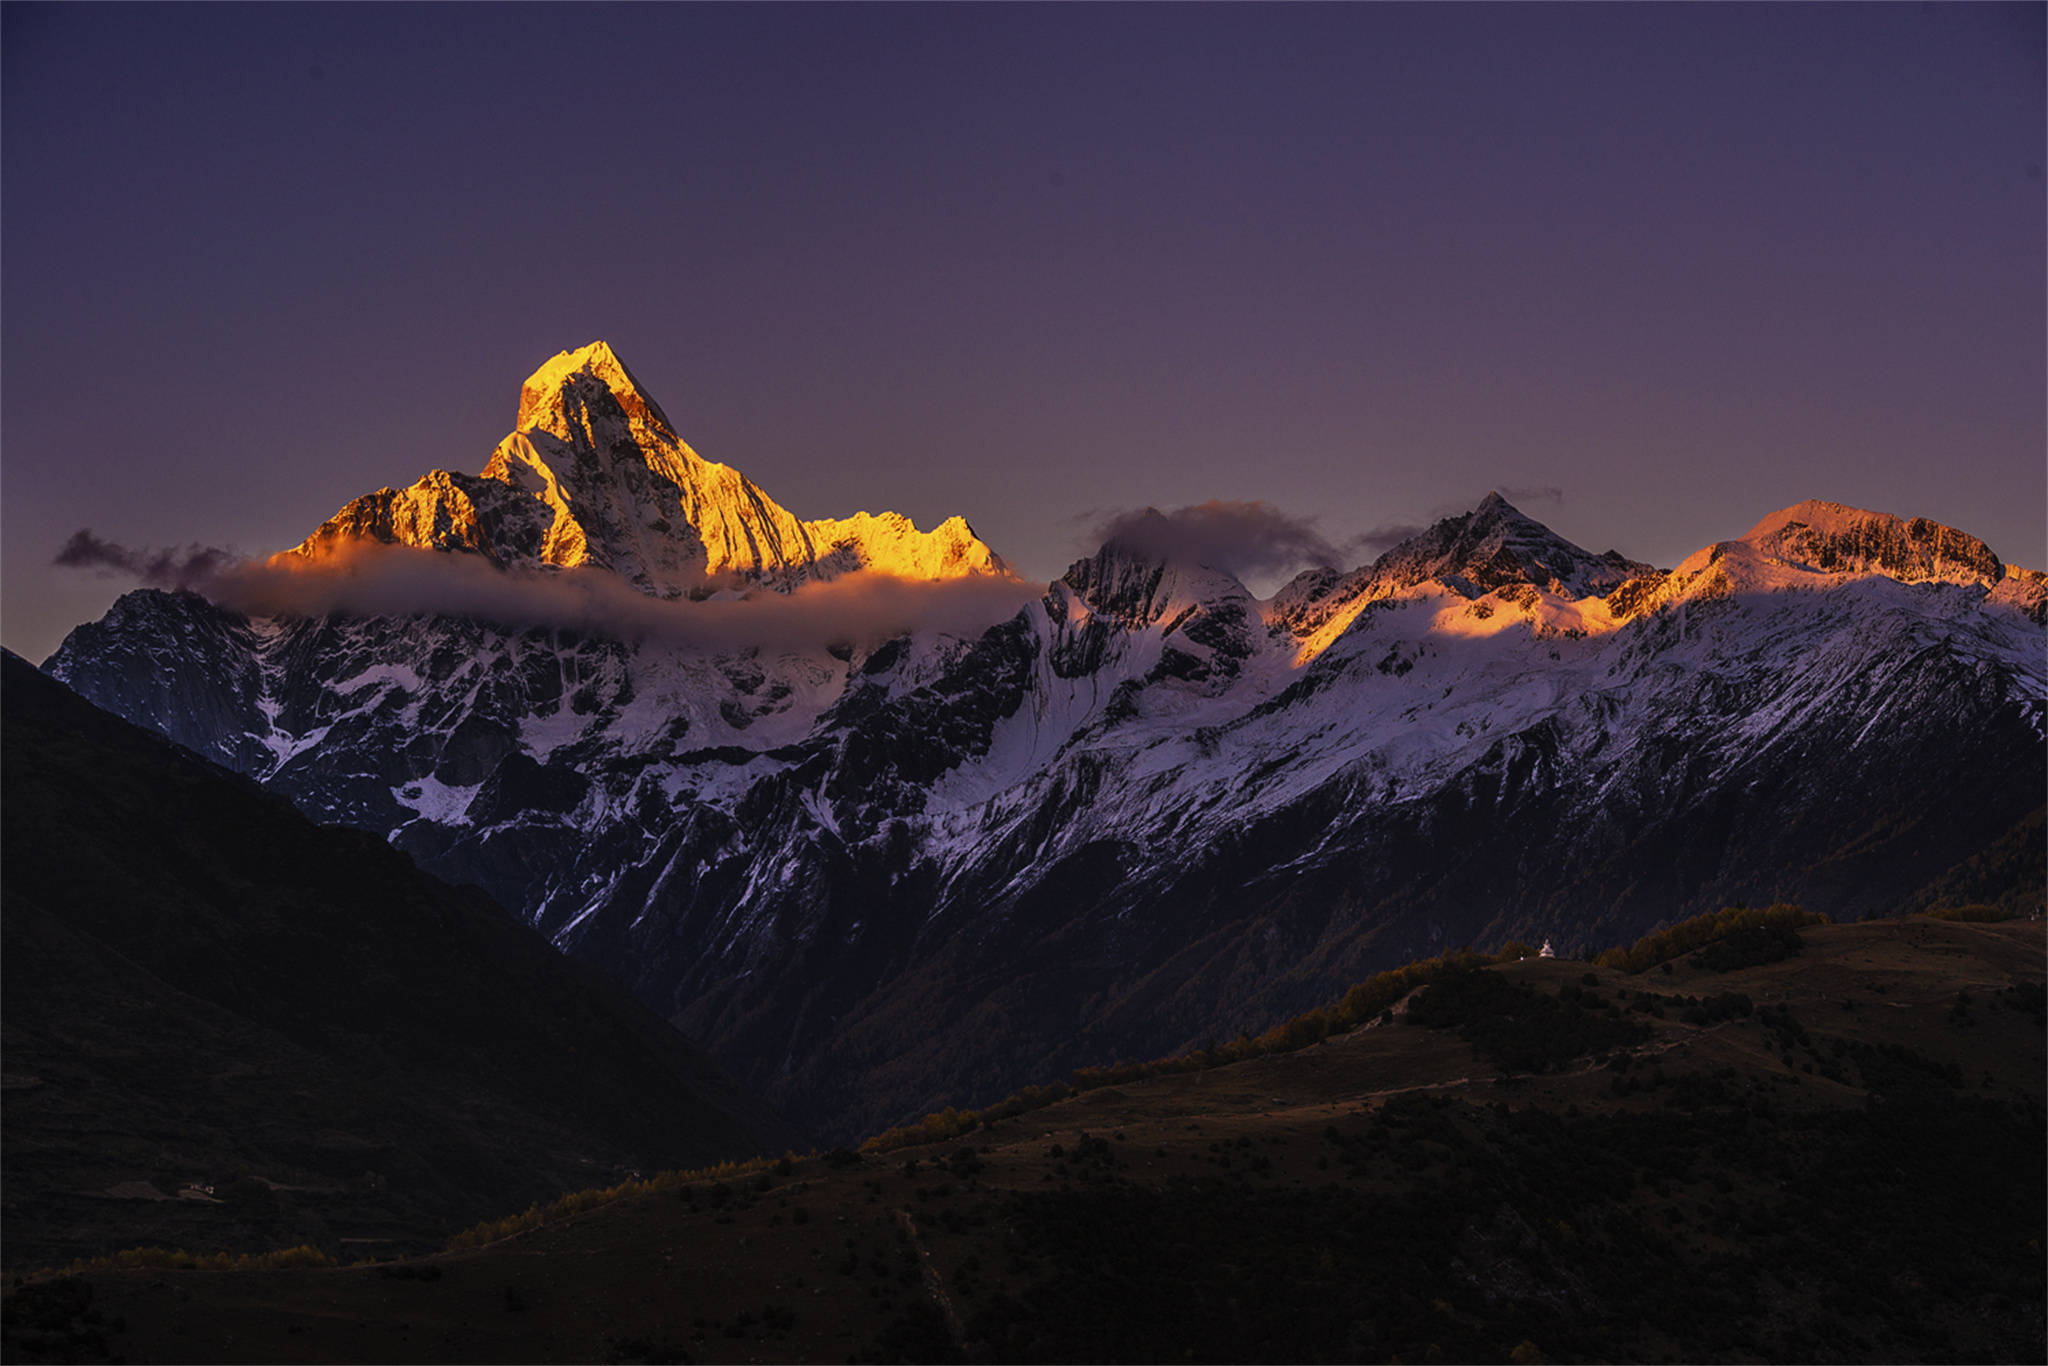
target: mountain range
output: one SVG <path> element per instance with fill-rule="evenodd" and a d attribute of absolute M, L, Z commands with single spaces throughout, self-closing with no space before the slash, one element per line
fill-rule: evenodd
<path fill-rule="evenodd" d="M 552 359 L 522 385 L 516 426 L 475 476 L 444 471 L 352 501 L 297 548 L 252 571 L 262 591 L 133 592 L 71 635 L 43 667 L 90 699 L 282 794 L 315 818 L 376 832 L 440 877 L 479 886 L 703 1043 L 748 1085 L 826 1133 L 855 1135 L 945 1104 L 973 1104 L 1076 1065 L 1165 1053 L 1297 1014 L 1374 971 L 1458 945 L 1521 938 L 1591 949 L 1729 902 L 1797 901 L 1840 919 L 1893 912 L 1970 881 L 1986 850 L 2015 847 L 2023 875 L 1978 877 L 1984 897 L 2038 895 L 2039 841 L 2026 839 L 2048 785 L 2048 574 L 2007 565 L 1977 538 L 1940 524 L 1809 500 L 1663 570 L 1574 545 L 1494 494 L 1361 567 L 1308 569 L 1268 599 L 1178 547 L 1169 518 L 1141 519 L 1048 585 L 1023 585 L 958 517 L 924 533 L 894 514 L 802 522 L 732 469 L 701 459 L 604 343 Z"/>

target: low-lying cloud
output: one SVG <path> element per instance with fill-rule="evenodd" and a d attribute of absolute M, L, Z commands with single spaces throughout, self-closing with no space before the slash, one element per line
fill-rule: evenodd
<path fill-rule="evenodd" d="M 985 576 L 939 581 L 912 580 L 874 572 L 855 572 L 785 593 L 760 590 L 746 597 L 659 599 L 640 592 L 611 571 L 599 569 L 502 569 L 475 555 L 360 542 L 318 556 L 278 555 L 266 560 L 224 561 L 191 554 L 135 551 L 81 531 L 60 552 L 57 563 L 127 576 L 158 587 L 189 589 L 247 616 L 447 616 L 485 621 L 509 629 L 538 628 L 693 646 L 720 651 L 747 649 L 796 650 L 878 641 L 918 630 L 971 636 L 1013 615 L 1042 591 L 1014 579 Z"/>
<path fill-rule="evenodd" d="M 52 563 L 158 588 L 191 590 L 244 615 L 454 616 L 485 620 L 514 630 L 537 627 L 636 639 L 656 639 L 718 650 L 791 649 L 871 642 L 922 629 L 969 636 L 1009 617 L 1040 591 L 1015 579 L 984 576 L 933 582 L 860 571 L 788 592 L 718 593 L 703 600 L 652 598 L 605 569 L 503 570 L 478 556 L 372 543 L 351 544 L 315 558 L 285 554 L 260 561 L 202 543 L 166 548 L 128 547 L 81 527 L 57 551 Z M 1393 520 L 1342 540 L 1324 535 L 1313 516 L 1294 515 L 1264 501 L 1213 500 L 1163 511 L 1152 508 L 1095 514 L 1089 548 L 1115 540 L 1151 557 L 1197 562 L 1244 580 L 1276 577 L 1309 566 L 1354 567 L 1427 530 L 1427 524 Z M 1544 486 L 1500 489 L 1511 502 L 1564 502 L 1563 489 Z"/>
<path fill-rule="evenodd" d="M 1340 567 L 1348 547 L 1331 541 L 1316 526 L 1316 518 L 1289 513 L 1262 500 L 1246 501 L 1213 500 L 1166 511 L 1151 508 L 1115 512 L 1097 521 L 1091 531 L 1091 544 L 1119 543 L 1149 557 L 1189 560 L 1239 577 L 1270 576 L 1311 565 Z"/>
<path fill-rule="evenodd" d="M 211 581 L 219 573 L 241 562 L 243 557 L 232 551 L 196 543 L 174 548 L 136 548 L 101 538 L 87 528 L 80 528 L 61 546 L 51 562 L 56 566 L 90 570 L 104 577 L 126 577 L 151 587 L 170 589 L 194 587 Z"/>

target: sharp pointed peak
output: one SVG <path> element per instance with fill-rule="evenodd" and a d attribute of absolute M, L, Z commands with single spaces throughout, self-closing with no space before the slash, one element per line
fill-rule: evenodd
<path fill-rule="evenodd" d="M 624 366 L 608 343 L 600 339 L 577 348 L 558 352 L 534 370 L 523 383 L 522 388 L 535 389 L 556 387 L 571 374 L 587 371 L 594 373 L 610 369 L 624 370 Z"/>
<path fill-rule="evenodd" d="M 1498 490 L 1490 491 L 1471 512 L 1447 517 L 1381 555 L 1370 568 L 1382 582 L 1404 587 L 1434 580 L 1481 592 L 1512 583 L 1529 583 L 1572 598 L 1597 593 L 1642 568 L 1612 551 L 1597 556 L 1516 507 Z"/>
<path fill-rule="evenodd" d="M 1441 556 L 1448 548 L 1504 536 L 1516 539 L 1547 538 L 1570 544 L 1544 523 L 1519 509 L 1497 490 L 1489 491 L 1470 511 L 1448 514 L 1417 530 L 1381 554 L 1375 564 L 1393 564 L 1423 556 Z"/>
<path fill-rule="evenodd" d="M 1518 507 L 1498 490 L 1492 490 L 1480 501 L 1468 516 L 1475 522 L 1520 522 L 1540 526 L 1546 525 Z"/>
<path fill-rule="evenodd" d="M 561 351 L 540 366 L 522 383 L 517 428 L 525 428 L 545 409 L 556 402 L 564 387 L 579 376 L 587 376 L 606 387 L 630 414 L 637 409 L 673 436 L 676 431 L 663 411 L 607 341 L 600 338 L 573 350 Z"/>

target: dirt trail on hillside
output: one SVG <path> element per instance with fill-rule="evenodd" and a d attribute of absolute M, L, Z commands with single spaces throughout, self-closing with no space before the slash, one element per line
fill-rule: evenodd
<path fill-rule="evenodd" d="M 964 1360 L 966 1338 L 963 1322 L 951 1297 L 945 1288 L 936 1264 L 921 1237 L 914 1216 L 906 1209 L 896 1210 L 896 1217 L 906 1232 L 919 1259 L 923 1281 L 930 1296 L 942 1314 L 955 1346 L 961 1349 Z"/>

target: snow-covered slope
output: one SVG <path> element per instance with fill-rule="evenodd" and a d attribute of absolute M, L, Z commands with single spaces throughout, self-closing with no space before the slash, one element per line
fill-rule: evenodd
<path fill-rule="evenodd" d="M 1455 944 L 1519 937 L 1591 949 L 1728 901 L 1793 899 L 1840 916 L 1887 911 L 2038 807 L 2047 773 L 2045 577 L 2009 567 L 1960 531 L 1813 502 L 1783 511 L 1667 572 L 1572 545 L 1496 496 L 1354 571 L 1313 570 L 1262 602 L 1226 572 L 1165 556 L 1144 535 L 1102 547 L 1010 619 L 967 636 L 933 629 L 815 649 L 696 649 L 438 617 L 247 619 L 188 595 L 137 593 L 70 638 L 45 667 L 95 700 L 259 778 L 316 814 L 382 831 L 435 872 L 484 885 L 571 951 L 616 973 L 778 1103 L 840 1134 L 992 1095 L 1066 1066 L 1181 1047 L 1320 1003 L 1371 970 Z M 914 564 L 931 539 L 889 541 L 872 518 L 838 542 L 687 451 L 610 352 L 592 348 L 543 367 L 522 398 L 521 426 L 481 477 L 438 476 L 387 500 L 390 536 L 526 564 L 600 563 L 650 593 L 676 591 L 707 567 L 781 584 L 864 565 Z M 314 537 L 386 534 L 381 514 Z M 933 572 L 1000 563 L 982 548 Z"/>
<path fill-rule="evenodd" d="M 1350 575 L 1338 576 L 1326 570 L 1307 570 L 1274 598 L 1274 614 L 1300 642 L 1300 659 L 1307 662 L 1348 631 L 1361 614 L 1373 606 L 1426 590 L 1474 604 L 1466 616 L 1474 621 L 1489 621 L 1497 607 L 1506 606 L 1553 630 L 1610 629 L 1613 615 L 1603 599 L 1624 587 L 1658 577 L 1650 566 L 1629 561 L 1613 550 L 1596 556 L 1574 545 L 1492 493 L 1470 514 L 1448 518 Z"/>
<path fill-rule="evenodd" d="M 597 567 L 613 571 L 639 590 L 664 598 L 751 582 L 781 588 L 862 568 L 920 580 L 1008 572 L 959 516 L 926 533 L 896 513 L 804 522 L 782 508 L 739 472 L 696 455 L 606 342 L 556 355 L 522 384 L 516 429 L 499 444 L 479 476 L 435 470 L 404 490 L 386 488 L 352 501 L 290 553 L 313 558 L 364 540 L 477 554 L 500 566 Z"/>

